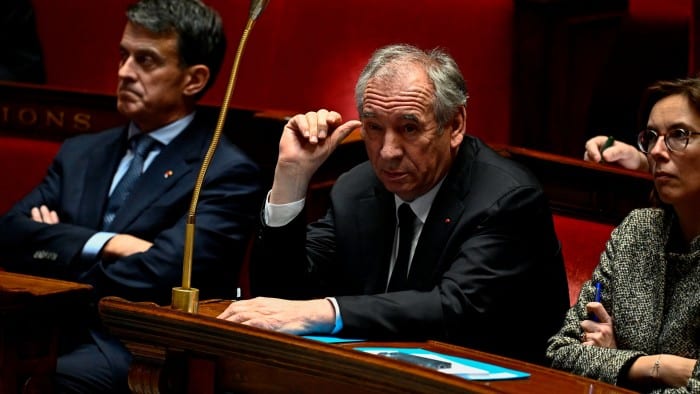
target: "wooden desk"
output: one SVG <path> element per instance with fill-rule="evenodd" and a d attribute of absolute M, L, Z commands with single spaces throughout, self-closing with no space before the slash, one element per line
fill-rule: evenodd
<path fill-rule="evenodd" d="M 101 299 L 99 307 L 102 318 L 107 327 L 124 341 L 135 355 L 129 378 L 130 386 L 135 393 L 158 392 L 163 393 L 184 391 L 191 393 L 235 392 L 254 393 L 292 392 L 301 393 L 453 393 L 476 392 L 481 393 L 502 392 L 533 393 L 552 392 L 585 393 L 624 393 L 628 391 L 607 384 L 551 369 L 519 361 L 433 341 L 422 343 L 358 343 L 342 345 L 331 345 L 294 336 L 267 331 L 219 320 L 214 317 L 228 305 L 227 301 L 205 301 L 200 304 L 198 316 L 147 303 L 134 303 L 115 297 Z M 520 380 L 481 382 L 469 381 L 428 369 L 353 350 L 353 347 L 364 345 L 419 347 L 438 352 L 495 364 L 530 373 L 531 378 Z"/>
<path fill-rule="evenodd" d="M 612 164 L 601 164 L 525 148 L 505 145 L 491 145 L 498 153 L 519 163 L 531 170 L 541 183 L 554 212 L 565 215 L 617 225 L 633 209 L 651 206 L 650 196 L 653 189 L 653 177 L 647 172 L 628 170 Z"/>
<path fill-rule="evenodd" d="M 50 390 L 49 376 L 55 369 L 57 353 L 57 341 L 61 331 L 61 323 L 70 318 L 70 312 L 77 310 L 76 305 L 87 305 L 92 287 L 88 285 L 12 273 L 0 270 L 0 394 L 37 391 L 44 393 Z"/>

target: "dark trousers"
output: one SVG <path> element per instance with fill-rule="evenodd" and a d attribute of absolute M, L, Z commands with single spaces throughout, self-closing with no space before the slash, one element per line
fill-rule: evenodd
<path fill-rule="evenodd" d="M 62 353 L 58 356 L 55 380 L 55 386 L 56 392 L 61 394 L 74 393 L 129 393 L 128 384 L 128 371 L 131 360 L 131 354 L 119 340 L 97 330 L 92 330 L 81 335 L 67 338 L 62 345 Z"/>

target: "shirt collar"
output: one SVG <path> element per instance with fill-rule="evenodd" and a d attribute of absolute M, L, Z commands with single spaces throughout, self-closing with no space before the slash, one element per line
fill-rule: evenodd
<path fill-rule="evenodd" d="M 432 204 L 445 178 L 443 177 L 435 186 L 426 193 L 410 202 L 403 201 L 402 199 L 395 194 L 394 195 L 396 210 L 403 203 L 409 204 L 414 213 L 421 223 L 425 223 Z"/>
<path fill-rule="evenodd" d="M 193 112 L 177 120 L 160 128 L 156 129 L 149 133 L 149 136 L 159 142 L 164 146 L 169 144 L 173 140 L 189 125 L 194 118 L 195 113 Z M 129 139 L 142 132 L 134 122 L 130 122 L 128 132 Z"/>

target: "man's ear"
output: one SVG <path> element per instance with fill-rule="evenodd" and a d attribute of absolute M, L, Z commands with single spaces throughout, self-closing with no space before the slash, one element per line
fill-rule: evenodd
<path fill-rule="evenodd" d="M 466 132 L 466 107 L 462 106 L 457 112 L 454 116 L 452 120 L 449 125 L 450 139 L 452 148 L 457 148 L 461 143 L 463 139 Z"/>
<path fill-rule="evenodd" d="M 199 64 L 188 67 L 188 75 L 185 81 L 185 85 L 182 93 L 189 96 L 193 96 L 200 92 L 205 88 L 210 77 L 210 72 L 207 66 Z"/>

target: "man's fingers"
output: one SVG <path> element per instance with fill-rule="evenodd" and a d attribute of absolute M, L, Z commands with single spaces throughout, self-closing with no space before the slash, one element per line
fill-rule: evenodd
<path fill-rule="evenodd" d="M 314 143 L 318 142 L 318 124 L 319 118 L 317 112 L 308 112 L 305 114 L 307 126 L 306 130 L 302 130 L 304 136 L 308 138 L 309 142 Z"/>
<path fill-rule="evenodd" d="M 308 124 L 306 115 L 302 114 L 298 114 L 291 118 L 288 122 L 285 128 L 301 134 L 303 135 L 307 135 L 309 126 Z"/>
<path fill-rule="evenodd" d="M 34 206 L 31 210 L 31 219 L 37 222 L 43 222 L 39 208 L 35 207 Z"/>
<path fill-rule="evenodd" d="M 49 219 L 51 224 L 55 224 L 59 223 L 59 219 L 57 214 L 56 211 L 52 210 L 50 210 L 49 213 Z"/>
<path fill-rule="evenodd" d="M 221 314 L 219 314 L 218 318 L 230 320 L 228 318 L 234 315 L 244 312 L 248 310 L 255 310 L 258 308 L 257 297 L 249 300 L 244 300 L 232 302 Z"/>
<path fill-rule="evenodd" d="M 317 137 L 320 139 L 326 138 L 329 132 L 329 128 L 333 125 L 336 120 L 334 114 L 338 114 L 337 113 L 323 109 L 322 109 L 317 112 Z"/>
<path fill-rule="evenodd" d="M 59 218 L 56 212 L 49 209 L 46 205 L 42 205 L 39 207 L 33 207 L 30 211 L 30 215 L 32 220 L 37 222 L 49 224 L 54 224 L 59 223 Z"/>
<path fill-rule="evenodd" d="M 333 137 L 335 142 L 338 143 L 342 142 L 351 132 L 361 126 L 362 124 L 359 120 L 351 120 L 341 125 L 333 131 Z"/>
<path fill-rule="evenodd" d="M 43 205 L 40 207 L 40 211 L 43 222 L 49 224 L 56 224 L 58 221 L 58 217 L 55 211 L 50 210 L 47 206 Z"/>
<path fill-rule="evenodd" d="M 217 318 L 222 319 L 226 319 L 235 313 L 234 310 L 234 306 L 236 302 L 232 302 L 226 309 L 217 316 Z"/>
<path fill-rule="evenodd" d="M 336 126 L 342 127 L 342 117 L 338 112 L 321 109 L 317 111 L 312 111 L 294 116 L 288 123 L 286 128 L 298 132 L 312 144 L 316 144 L 321 140 L 327 138 L 329 135 L 338 131 Z M 353 123 L 353 125 L 349 131 L 344 130 L 340 130 L 343 135 L 343 139 L 354 128 L 359 127 L 360 123 Z"/>
<path fill-rule="evenodd" d="M 255 318 L 259 317 L 259 314 L 254 312 L 237 312 L 239 313 L 232 314 L 225 319 L 229 321 L 236 323 L 245 324 L 249 324 L 249 322 L 254 320 Z"/>

